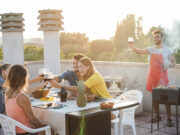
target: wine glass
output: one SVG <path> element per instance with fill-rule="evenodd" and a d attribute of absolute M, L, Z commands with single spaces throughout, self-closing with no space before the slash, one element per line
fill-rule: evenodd
<path fill-rule="evenodd" d="M 40 68 L 38 72 L 38 74 L 42 77 L 44 77 L 44 72 L 45 74 L 44 69 L 45 68 Z"/>
<path fill-rule="evenodd" d="M 133 37 L 128 37 L 128 44 L 131 45 L 135 42 L 134 41 Z M 131 50 L 130 45 L 128 49 L 129 50 Z"/>

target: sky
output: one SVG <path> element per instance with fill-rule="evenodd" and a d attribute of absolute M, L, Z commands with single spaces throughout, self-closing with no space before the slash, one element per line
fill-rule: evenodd
<path fill-rule="evenodd" d="M 64 24 L 63 26 L 65 30 L 61 32 L 76 32 L 85 33 L 90 40 L 101 39 L 108 39 L 114 36 L 116 29 L 117 23 L 121 21 L 125 18 L 127 14 L 135 14 L 136 17 L 142 16 L 143 20 L 142 24 L 144 33 L 146 34 L 152 26 L 158 26 L 160 25 L 164 27 L 170 28 L 174 20 L 180 21 L 180 17 L 179 15 L 180 11 L 179 4 L 179 0 L 2 0 L 0 8 L 0 14 L 5 13 L 13 12 L 18 13 L 23 13 L 23 18 L 25 19 L 24 24 L 25 22 L 25 31 L 23 32 L 24 38 L 38 38 L 43 36 L 43 32 L 37 30 L 39 26 L 36 24 L 40 21 L 36 18 L 39 16 L 38 10 L 53 9 L 62 10 L 63 20 Z M 2 33 L 0 33 L 0 36 L 2 36 Z"/>

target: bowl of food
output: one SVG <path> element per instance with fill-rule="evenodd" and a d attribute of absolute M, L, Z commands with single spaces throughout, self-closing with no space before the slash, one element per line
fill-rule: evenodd
<path fill-rule="evenodd" d="M 93 94 L 88 94 L 86 95 L 87 97 L 87 102 L 90 102 L 94 100 L 96 96 Z"/>
<path fill-rule="evenodd" d="M 102 109 L 112 109 L 114 105 L 114 102 L 104 102 L 100 103 L 101 110 Z"/>
<path fill-rule="evenodd" d="M 46 89 L 42 88 L 44 89 L 40 89 L 32 93 L 32 96 L 35 98 L 46 98 L 46 97 L 48 94 L 50 90 L 51 89 Z"/>

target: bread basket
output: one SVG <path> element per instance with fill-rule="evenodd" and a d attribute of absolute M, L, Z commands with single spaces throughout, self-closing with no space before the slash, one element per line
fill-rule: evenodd
<path fill-rule="evenodd" d="M 87 102 L 90 102 L 94 100 L 96 96 L 97 95 L 92 94 L 88 94 L 86 95 L 87 99 Z"/>
<path fill-rule="evenodd" d="M 114 102 L 104 102 L 100 103 L 101 110 L 102 109 L 112 109 L 114 105 Z"/>

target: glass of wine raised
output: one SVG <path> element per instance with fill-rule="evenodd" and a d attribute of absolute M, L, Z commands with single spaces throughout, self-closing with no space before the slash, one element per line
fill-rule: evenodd
<path fill-rule="evenodd" d="M 128 37 L 128 42 L 129 46 L 128 50 L 131 50 L 130 45 L 131 45 L 135 42 L 134 41 L 133 37 Z"/>
<path fill-rule="evenodd" d="M 53 79 L 53 73 L 51 72 L 44 74 L 44 81 L 49 81 Z"/>
<path fill-rule="evenodd" d="M 38 71 L 39 76 L 44 77 L 44 69 L 43 68 L 39 68 L 39 73 Z"/>

